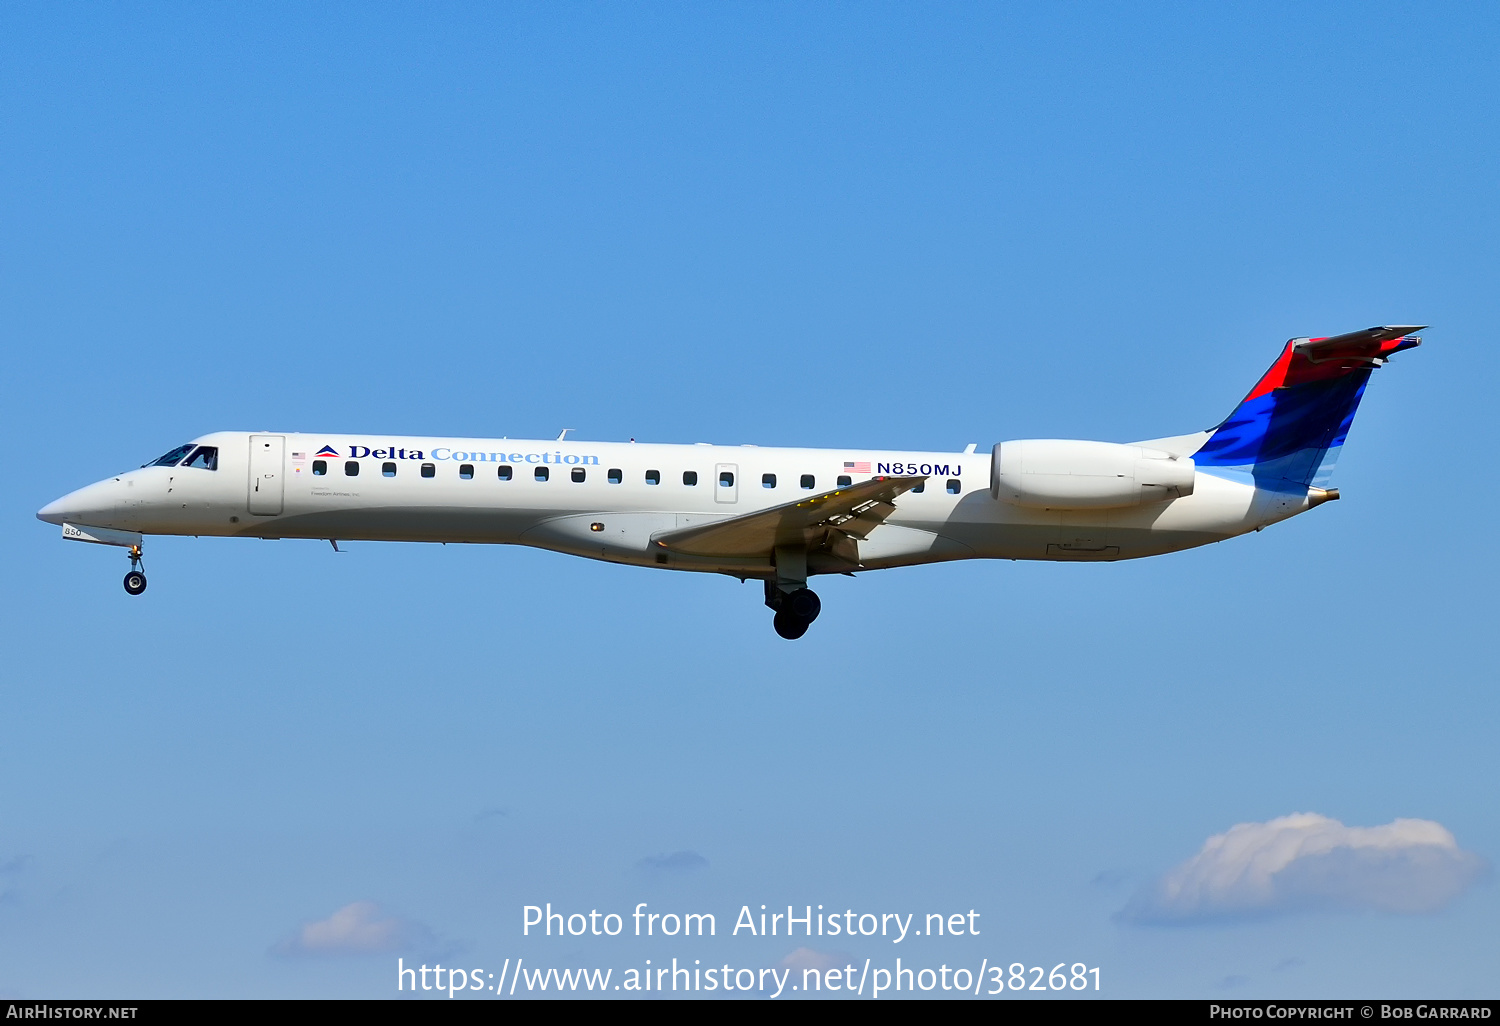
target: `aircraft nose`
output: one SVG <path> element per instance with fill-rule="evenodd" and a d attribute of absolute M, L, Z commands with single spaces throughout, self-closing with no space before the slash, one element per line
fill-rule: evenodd
<path fill-rule="evenodd" d="M 90 485 L 70 493 L 43 507 L 36 515 L 38 519 L 51 524 L 61 525 L 65 522 L 100 527 L 110 526 L 106 521 L 112 518 L 116 504 L 112 480 Z"/>
<path fill-rule="evenodd" d="M 56 525 L 61 525 L 67 520 L 67 505 L 65 496 L 46 505 L 35 514 L 39 520 Z"/>

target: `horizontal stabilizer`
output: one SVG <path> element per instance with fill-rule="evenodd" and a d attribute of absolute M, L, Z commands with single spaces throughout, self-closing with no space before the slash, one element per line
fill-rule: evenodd
<path fill-rule="evenodd" d="M 876 478 L 760 511 L 710 523 L 660 533 L 652 539 L 659 547 L 678 554 L 706 556 L 769 556 L 777 546 L 798 546 L 817 547 L 825 543 L 829 532 L 855 541 L 865 537 L 894 511 L 896 498 L 925 481 L 925 476 Z"/>
<path fill-rule="evenodd" d="M 1314 364 L 1336 361 L 1354 360 L 1381 363 L 1393 353 L 1420 345 L 1421 339 L 1411 333 L 1424 329 L 1425 325 L 1412 326 L 1381 326 L 1325 338 L 1297 340 L 1294 349 Z"/>

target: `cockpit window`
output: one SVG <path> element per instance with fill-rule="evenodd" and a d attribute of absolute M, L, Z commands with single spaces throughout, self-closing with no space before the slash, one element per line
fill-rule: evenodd
<path fill-rule="evenodd" d="M 175 448 L 157 459 L 142 466 L 158 466 L 169 467 L 176 466 L 181 459 L 194 449 L 194 445 L 190 443 Z"/>
<path fill-rule="evenodd" d="M 193 453 L 191 457 L 182 463 L 182 467 L 193 467 L 213 471 L 217 470 L 218 450 L 215 446 L 200 446 Z"/>

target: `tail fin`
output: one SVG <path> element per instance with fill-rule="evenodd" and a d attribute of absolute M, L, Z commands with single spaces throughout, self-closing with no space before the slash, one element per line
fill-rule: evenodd
<path fill-rule="evenodd" d="M 1392 354 L 1418 346 L 1422 339 L 1410 333 L 1426 326 L 1384 326 L 1327 338 L 1289 340 L 1278 360 L 1192 457 L 1199 468 L 1217 467 L 1247 472 L 1270 487 L 1281 485 L 1325 487 L 1372 370 L 1384 364 Z"/>

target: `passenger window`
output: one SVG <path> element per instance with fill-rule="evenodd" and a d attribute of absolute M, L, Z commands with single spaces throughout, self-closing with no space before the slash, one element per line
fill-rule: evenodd
<path fill-rule="evenodd" d="M 768 473 L 762 475 L 762 484 L 764 488 L 775 488 L 777 481 L 776 475 Z"/>
<path fill-rule="evenodd" d="M 696 486 L 698 483 L 698 475 L 696 471 L 684 471 L 682 478 L 684 486 Z"/>
<path fill-rule="evenodd" d="M 356 461 L 347 461 L 345 464 L 345 475 L 351 477 L 359 476 L 360 464 Z"/>
<path fill-rule="evenodd" d="M 849 487 L 852 483 L 852 478 L 847 475 L 839 475 L 836 480 L 836 485 L 839 487 Z"/>
<path fill-rule="evenodd" d="M 327 472 L 327 462 L 323 460 L 314 460 L 312 466 L 312 472 L 314 476 L 324 476 Z"/>
<path fill-rule="evenodd" d="M 384 477 L 395 477 L 397 473 L 397 465 L 393 462 L 385 462 L 382 466 L 382 472 Z"/>
<path fill-rule="evenodd" d="M 812 475 L 805 475 L 800 476 L 800 487 L 806 490 L 812 490 L 815 486 L 815 477 Z"/>
<path fill-rule="evenodd" d="M 949 494 L 959 494 L 961 490 L 961 482 L 957 479 L 948 479 L 946 485 L 946 489 Z"/>
<path fill-rule="evenodd" d="M 609 484 L 622 484 L 623 476 L 622 470 L 618 468 L 610 468 L 607 473 L 607 479 Z"/>
<path fill-rule="evenodd" d="M 586 470 L 581 467 L 575 467 L 571 472 L 571 480 L 575 483 L 584 483 L 586 479 Z"/>
<path fill-rule="evenodd" d="M 911 489 L 911 493 L 921 493 L 925 491 L 925 480 Z"/>
<path fill-rule="evenodd" d="M 501 465 L 497 468 L 497 473 L 499 481 L 508 481 L 512 480 L 513 472 L 513 468 L 509 465 Z"/>
<path fill-rule="evenodd" d="M 217 447 L 201 446 L 193 454 L 182 466 L 191 467 L 213 471 L 217 469 Z"/>
<path fill-rule="evenodd" d="M 649 485 L 659 485 L 660 481 L 660 472 L 656 470 L 648 470 L 645 474 L 645 482 Z"/>
<path fill-rule="evenodd" d="M 719 483 L 720 487 L 728 488 L 734 486 L 734 476 L 733 472 L 727 471 L 722 471 L 719 476 Z"/>
<path fill-rule="evenodd" d="M 431 463 L 422 463 L 420 473 L 422 478 L 435 478 L 435 465 Z"/>
<path fill-rule="evenodd" d="M 550 472 L 548 466 L 537 466 L 534 472 L 535 481 L 542 482 L 548 481 Z"/>
<path fill-rule="evenodd" d="M 459 478 L 466 480 L 471 480 L 474 476 L 474 464 L 461 464 L 459 470 Z"/>

